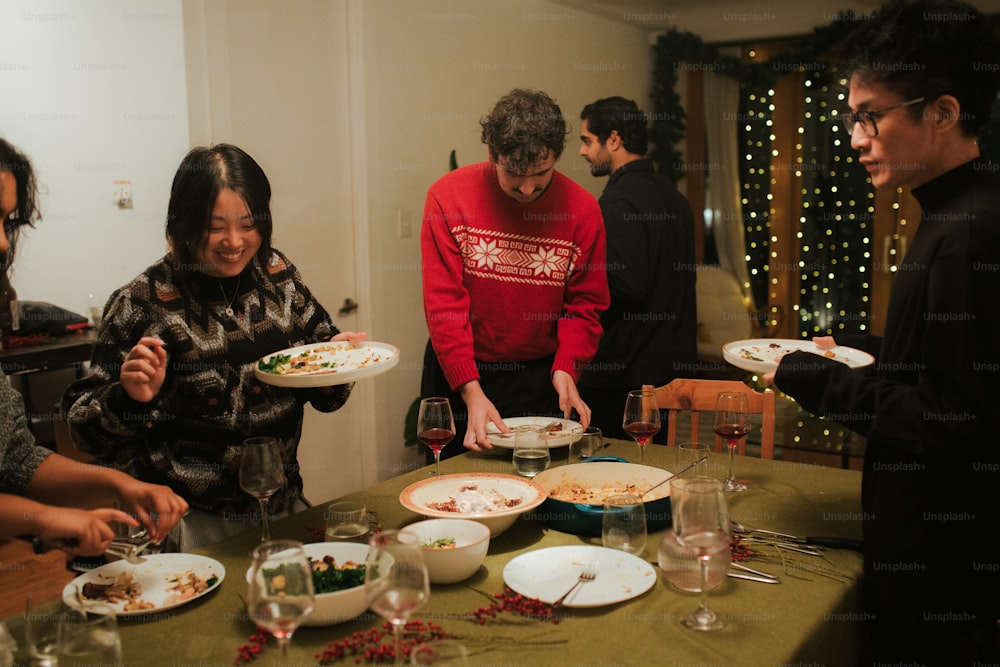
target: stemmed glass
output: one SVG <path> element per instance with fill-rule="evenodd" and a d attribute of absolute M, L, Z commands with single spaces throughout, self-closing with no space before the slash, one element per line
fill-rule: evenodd
<path fill-rule="evenodd" d="M 385 530 L 373 534 L 369 543 L 370 547 L 366 561 L 365 582 L 366 596 L 370 608 L 392 624 L 394 639 L 395 665 L 403 665 L 402 637 L 404 627 L 411 614 L 426 603 L 430 595 L 428 574 L 417 535 L 394 530 Z"/>
<path fill-rule="evenodd" d="M 247 594 L 247 609 L 249 615 L 257 625 L 265 628 L 278 640 L 283 657 L 287 658 L 289 644 L 294 632 L 313 609 L 315 601 L 311 567 L 301 543 L 288 540 L 275 540 L 262 543 L 253 551 Z"/>
<path fill-rule="evenodd" d="M 747 486 L 737 480 L 733 472 L 734 454 L 740 439 L 747 436 L 751 428 L 751 424 L 746 395 L 738 392 L 720 392 L 717 397 L 714 416 L 714 433 L 725 439 L 729 450 L 729 469 L 725 483 L 725 491 L 740 492 L 746 490 Z"/>
<path fill-rule="evenodd" d="M 681 478 L 671 481 L 671 498 L 673 518 L 673 531 L 678 543 L 694 552 L 699 560 L 701 572 L 700 600 L 697 609 L 688 616 L 681 619 L 681 624 L 692 630 L 707 631 L 718 630 L 726 625 L 707 605 L 709 563 L 714 555 L 730 548 L 731 538 L 731 523 L 722 483 L 713 478 L 703 477 Z"/>
<path fill-rule="evenodd" d="M 648 390 L 634 390 L 628 392 L 623 418 L 623 429 L 639 444 L 640 454 L 640 462 L 644 462 L 644 449 L 646 444 L 660 429 L 660 416 L 654 391 Z"/>
<path fill-rule="evenodd" d="M 241 489 L 259 500 L 262 518 L 262 543 L 270 539 L 267 505 L 270 497 L 285 485 L 286 481 L 280 449 L 277 440 L 272 437 L 253 437 L 245 440 L 242 448 L 239 474 Z"/>
<path fill-rule="evenodd" d="M 439 474 L 440 451 L 454 438 L 456 431 L 449 399 L 444 397 L 430 397 L 421 400 L 418 417 L 417 438 L 432 451 L 435 459 L 435 475 Z"/>

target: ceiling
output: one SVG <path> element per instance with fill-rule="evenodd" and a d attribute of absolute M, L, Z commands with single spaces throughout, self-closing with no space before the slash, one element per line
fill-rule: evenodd
<path fill-rule="evenodd" d="M 549 0 L 555 4 L 577 11 L 593 14 L 657 32 L 673 28 L 693 32 L 706 42 L 715 43 L 765 39 L 807 34 L 817 27 L 828 23 L 847 10 L 868 14 L 882 4 L 882 0 L 755 0 L 751 3 L 744 0 Z M 967 0 L 970 4 L 988 13 L 997 13 L 997 0 Z"/>

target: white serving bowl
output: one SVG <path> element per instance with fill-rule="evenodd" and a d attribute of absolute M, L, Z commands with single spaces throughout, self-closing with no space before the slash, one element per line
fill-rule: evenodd
<path fill-rule="evenodd" d="M 485 524 L 489 529 L 494 538 L 509 528 L 521 514 L 542 504 L 546 498 L 546 490 L 534 481 L 516 476 L 496 473 L 459 473 L 432 477 L 409 485 L 400 495 L 400 503 L 407 509 L 428 518 L 447 519 L 470 519 Z M 516 505 L 503 509 L 494 509 L 486 511 L 450 511 L 432 508 L 430 504 L 445 503 L 456 498 L 460 493 L 469 489 L 499 493 L 510 501 L 519 501 Z"/>
<path fill-rule="evenodd" d="M 352 588 L 329 593 L 317 594 L 313 611 L 302 623 L 306 626 L 320 626 L 337 624 L 356 618 L 368 609 L 364 583 Z M 367 544 L 348 542 L 321 542 L 302 545 L 306 554 L 311 560 L 321 560 L 326 556 L 332 556 L 340 567 L 349 561 L 364 565 L 369 549 Z"/>
<path fill-rule="evenodd" d="M 469 578 L 479 570 L 488 550 L 491 532 L 483 523 L 465 519 L 426 519 L 409 525 L 399 531 L 416 535 L 421 546 L 431 583 L 440 584 L 455 583 Z M 427 545 L 443 538 L 453 538 L 456 545 L 452 548 L 435 548 Z"/>

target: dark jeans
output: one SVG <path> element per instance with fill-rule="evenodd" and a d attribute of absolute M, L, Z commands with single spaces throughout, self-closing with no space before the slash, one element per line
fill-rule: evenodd
<path fill-rule="evenodd" d="M 562 414 L 558 407 L 558 396 L 552 385 L 550 376 L 553 357 L 528 361 L 492 362 L 476 362 L 481 377 L 479 381 L 486 395 L 493 403 L 503 418 L 530 416 L 545 416 L 561 418 Z M 421 397 L 442 396 L 450 399 L 455 421 L 456 433 L 454 440 L 441 451 L 441 458 L 445 459 L 465 452 L 463 444 L 468 422 L 468 414 L 460 394 L 451 390 L 429 341 L 425 349 L 421 389 Z M 428 448 L 426 454 L 428 463 L 433 463 L 433 455 Z"/>

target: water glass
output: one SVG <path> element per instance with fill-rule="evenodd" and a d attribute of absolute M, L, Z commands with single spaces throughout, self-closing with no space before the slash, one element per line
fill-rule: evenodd
<path fill-rule="evenodd" d="M 594 426 L 590 426 L 583 430 L 581 435 L 574 441 L 570 444 L 570 458 L 582 460 L 595 455 L 603 445 L 603 435 L 600 429 Z"/>
<path fill-rule="evenodd" d="M 697 442 L 685 442 L 677 445 L 675 467 L 674 472 L 684 470 L 688 466 L 703 458 L 709 457 L 711 453 L 711 449 L 708 444 Z M 691 475 L 706 475 L 709 461 L 705 461 L 689 471 Z"/>
<path fill-rule="evenodd" d="M 515 428 L 515 437 L 513 455 L 513 463 L 515 471 L 522 476 L 531 478 L 547 469 L 550 463 L 550 455 L 548 443 L 543 427 L 535 425 L 523 425 Z"/>
<path fill-rule="evenodd" d="M 325 541 L 332 542 L 350 541 L 367 543 L 368 534 L 372 528 L 378 527 L 378 519 L 374 513 L 369 513 L 364 503 L 360 501 L 350 500 L 332 502 L 327 506 L 324 514 L 325 522 Z"/>
<path fill-rule="evenodd" d="M 426 642 L 414 647 L 410 655 L 410 665 L 433 665 L 455 667 L 463 667 L 469 664 L 468 659 L 468 651 L 465 645 L 459 641 L 452 639 L 440 639 Z"/>
<path fill-rule="evenodd" d="M 602 544 L 606 547 L 624 551 L 633 554 L 640 554 L 645 547 L 647 536 L 646 514 L 644 504 L 638 494 L 621 494 L 607 497 L 604 502 L 604 510 L 602 520 Z"/>
<path fill-rule="evenodd" d="M 111 612 L 101 613 L 88 608 L 87 613 L 69 614 L 58 621 L 58 655 L 57 664 L 61 667 L 68 667 L 92 665 L 119 666 L 123 665 L 120 639 L 115 615 Z"/>
<path fill-rule="evenodd" d="M 58 664 L 58 629 L 60 620 L 73 616 L 78 616 L 78 612 L 68 608 L 65 604 L 61 603 L 53 610 L 45 610 L 41 608 L 47 605 L 47 600 L 39 593 L 32 591 L 27 594 L 25 609 L 25 641 L 32 664 L 36 667 L 53 667 Z"/>

